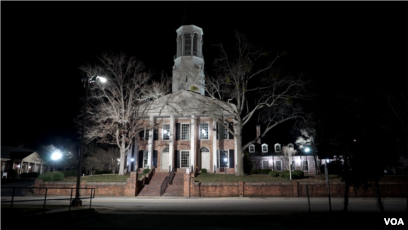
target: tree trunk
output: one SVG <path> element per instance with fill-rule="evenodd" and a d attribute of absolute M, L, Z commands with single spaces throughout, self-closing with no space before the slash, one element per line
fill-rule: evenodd
<path fill-rule="evenodd" d="M 316 175 L 320 175 L 320 169 L 318 165 L 317 160 L 316 153 L 313 154 L 315 165 L 315 173 Z"/>
<path fill-rule="evenodd" d="M 236 167 L 236 171 L 235 175 L 238 176 L 244 176 L 243 161 L 244 155 L 242 149 L 242 130 L 238 127 L 242 127 L 241 124 L 238 123 L 235 129 L 236 130 L 235 133 L 236 134 L 235 139 L 237 148 L 236 150 L 237 154 L 236 161 L 237 166 Z M 239 120 L 238 122 L 240 122 Z"/>
<path fill-rule="evenodd" d="M 383 205 L 381 199 L 381 195 L 379 187 L 378 179 L 375 179 L 375 185 L 377 200 L 377 204 L 379 207 L 381 212 L 385 212 L 384 211 Z"/>
<path fill-rule="evenodd" d="M 117 174 L 122 175 L 124 175 L 124 165 L 125 161 L 124 163 L 125 159 L 125 148 L 120 148 L 120 160 L 119 173 Z"/>

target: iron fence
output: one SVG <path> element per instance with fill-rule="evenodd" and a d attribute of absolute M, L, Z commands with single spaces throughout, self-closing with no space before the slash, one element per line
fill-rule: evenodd
<path fill-rule="evenodd" d="M 47 199 L 50 200 L 69 200 L 69 211 L 71 211 L 72 202 L 73 200 L 72 196 L 73 192 L 74 189 L 76 190 L 76 188 L 70 188 L 64 187 L 57 188 L 39 187 L 1 187 L 1 189 L 13 189 L 11 201 L 7 200 L 2 200 L 1 203 L 6 203 L 10 202 L 11 203 L 10 207 L 12 210 L 13 206 L 13 203 L 18 202 L 39 201 L 44 201 L 43 206 L 43 214 L 45 214 L 45 209 L 47 198 L 48 189 L 71 189 L 70 198 L 69 198 Z M 45 189 L 44 199 L 23 200 L 14 200 L 15 190 L 17 189 L 29 189 L 29 191 L 33 191 L 33 189 Z M 78 188 L 81 189 L 90 189 L 91 193 L 89 197 L 82 197 L 78 198 L 82 200 L 85 199 L 90 199 L 89 208 L 90 209 L 91 209 L 92 199 L 95 198 L 95 188 Z"/>

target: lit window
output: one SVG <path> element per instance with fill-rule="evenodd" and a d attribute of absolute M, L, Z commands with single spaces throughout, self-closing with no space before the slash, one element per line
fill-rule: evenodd
<path fill-rule="evenodd" d="M 199 125 L 199 139 L 209 139 L 209 135 L 208 134 L 209 130 L 209 126 L 208 123 L 203 123 Z"/>
<path fill-rule="evenodd" d="M 268 169 L 269 167 L 269 162 L 267 161 L 262 161 L 262 169 Z"/>
<path fill-rule="evenodd" d="M 219 139 L 229 139 L 229 132 L 227 128 L 226 129 L 227 123 L 224 123 L 224 125 L 219 123 L 218 125 L 219 133 Z"/>
<path fill-rule="evenodd" d="M 282 172 L 282 161 L 276 161 L 276 170 L 280 172 L 281 170 Z"/>
<path fill-rule="evenodd" d="M 263 144 L 262 147 L 262 151 L 263 153 L 267 153 L 268 151 L 268 145 L 267 144 Z"/>
<path fill-rule="evenodd" d="M 255 151 L 255 145 L 250 145 L 249 148 L 249 153 L 254 153 Z"/>
<path fill-rule="evenodd" d="M 302 161 L 302 170 L 304 171 L 308 171 L 309 170 L 308 167 L 308 161 Z"/>
<path fill-rule="evenodd" d="M 281 146 L 278 142 L 277 144 L 275 144 L 274 148 L 275 146 L 275 152 L 281 152 Z"/>
<path fill-rule="evenodd" d="M 186 168 L 189 167 L 189 151 L 181 151 L 181 164 L 180 164 L 182 168 Z"/>
<path fill-rule="evenodd" d="M 219 164 L 221 168 L 224 167 L 228 167 L 229 165 L 229 151 L 227 150 L 219 150 L 219 158 L 220 164 Z"/>
<path fill-rule="evenodd" d="M 170 124 L 163 124 L 162 129 L 162 140 L 169 140 L 170 138 Z"/>
<path fill-rule="evenodd" d="M 181 124 L 181 140 L 189 140 L 190 138 L 189 133 L 190 135 L 190 124 Z"/>

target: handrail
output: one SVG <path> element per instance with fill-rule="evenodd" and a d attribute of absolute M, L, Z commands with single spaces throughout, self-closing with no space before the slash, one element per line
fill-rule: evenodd
<path fill-rule="evenodd" d="M 12 197 L 11 201 L 6 200 L 2 200 L 1 203 L 6 203 L 10 202 L 11 203 L 10 207 L 12 210 L 13 206 L 13 203 L 16 202 L 38 201 L 44 201 L 43 208 L 43 214 L 45 214 L 45 205 L 46 205 L 48 189 L 71 189 L 71 193 L 70 198 L 49 199 L 47 200 L 69 200 L 70 202 L 69 207 L 69 211 L 71 211 L 73 189 L 77 189 L 76 188 L 64 187 L 53 188 L 43 187 L 2 187 L 2 189 L 13 189 Z M 44 199 L 24 200 L 14 200 L 15 188 L 22 189 L 30 189 L 31 192 L 34 189 L 45 189 Z M 81 189 L 91 189 L 91 192 L 90 197 L 86 197 L 80 198 L 78 199 L 90 199 L 90 203 L 89 208 L 90 210 L 91 208 L 92 199 L 95 198 L 95 188 L 78 188 Z"/>
<path fill-rule="evenodd" d="M 175 170 L 174 166 L 172 170 L 169 174 L 169 184 L 172 184 L 172 182 L 175 176 Z"/>
<path fill-rule="evenodd" d="M 166 177 L 162 183 L 161 187 L 160 188 L 160 196 L 162 196 L 165 192 L 169 184 L 172 184 L 172 182 L 175 176 L 175 168 L 174 166 L 170 172 L 169 171 L 169 176 Z"/>

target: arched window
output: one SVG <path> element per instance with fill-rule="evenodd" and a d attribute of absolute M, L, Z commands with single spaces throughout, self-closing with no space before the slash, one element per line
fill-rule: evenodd
<path fill-rule="evenodd" d="M 210 152 L 210 150 L 206 147 L 202 147 L 204 148 L 201 148 L 200 152 Z"/>
<path fill-rule="evenodd" d="M 291 143 L 289 143 L 288 146 L 288 148 L 294 148 L 294 145 Z"/>
<path fill-rule="evenodd" d="M 196 34 L 194 34 L 193 47 L 194 55 L 197 56 L 197 53 L 198 49 L 197 51 L 198 43 L 198 35 Z"/>
<path fill-rule="evenodd" d="M 253 144 L 249 146 L 249 153 L 255 153 L 255 144 L 254 146 Z"/>
<path fill-rule="evenodd" d="M 162 149 L 162 153 L 168 153 L 169 151 L 169 147 L 165 147 Z"/>
<path fill-rule="evenodd" d="M 268 145 L 266 144 L 262 144 L 262 153 L 267 153 L 268 151 Z"/>
<path fill-rule="evenodd" d="M 281 152 L 281 144 L 277 143 L 274 145 L 275 151 L 276 152 Z"/>
<path fill-rule="evenodd" d="M 192 44 L 191 38 L 191 34 L 188 33 L 184 35 L 185 37 L 185 44 L 184 55 L 189 56 L 191 55 L 191 44 L 192 46 L 191 42 Z"/>

